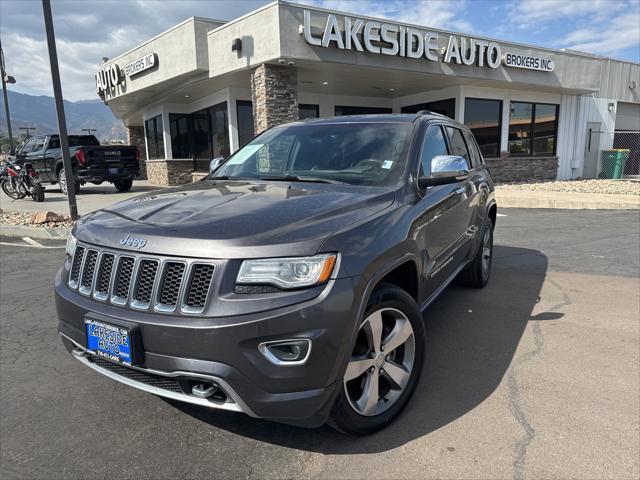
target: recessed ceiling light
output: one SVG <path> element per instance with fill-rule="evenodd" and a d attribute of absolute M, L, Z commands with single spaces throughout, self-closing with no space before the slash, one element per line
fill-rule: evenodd
<path fill-rule="evenodd" d="M 187 98 L 191 97 L 187 94 L 183 97 Z"/>
<path fill-rule="evenodd" d="M 328 85 L 328 82 L 327 81 L 323 81 L 322 84 L 324 85 Z"/>
<path fill-rule="evenodd" d="M 390 88 L 387 90 L 391 92 L 395 91 L 395 88 Z"/>

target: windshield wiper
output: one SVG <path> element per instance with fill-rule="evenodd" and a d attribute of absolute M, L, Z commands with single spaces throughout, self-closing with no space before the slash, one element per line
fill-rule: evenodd
<path fill-rule="evenodd" d="M 261 180 L 276 181 L 293 181 L 315 183 L 344 184 L 347 184 L 341 181 L 323 178 L 306 176 L 300 176 L 292 174 L 288 174 L 286 175 L 263 176 L 257 177 Z"/>

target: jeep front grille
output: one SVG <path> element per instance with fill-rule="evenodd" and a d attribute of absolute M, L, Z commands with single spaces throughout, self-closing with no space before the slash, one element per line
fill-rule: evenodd
<path fill-rule="evenodd" d="M 157 256 L 137 255 L 132 252 L 106 251 L 91 247 L 78 245 L 71 263 L 68 283 L 69 287 L 97 300 L 106 301 L 118 306 L 126 306 L 139 310 L 151 310 L 162 313 L 201 314 L 205 309 L 209 298 L 216 265 L 206 260 L 180 259 Z"/>
<path fill-rule="evenodd" d="M 143 259 L 139 263 L 138 272 L 131 304 L 132 307 L 139 309 L 145 309 L 149 308 L 159 262 L 155 260 Z"/>
<path fill-rule="evenodd" d="M 85 248 L 77 245 L 75 252 L 70 271 L 69 280 L 69 286 L 74 289 L 78 287 L 79 280 L 82 263 L 84 258 Z"/>
<path fill-rule="evenodd" d="M 93 278 L 94 276 L 96 263 L 98 255 L 98 251 L 93 249 L 87 251 L 85 258 L 80 279 L 79 291 L 83 294 L 88 295 L 91 293 L 93 285 Z"/>

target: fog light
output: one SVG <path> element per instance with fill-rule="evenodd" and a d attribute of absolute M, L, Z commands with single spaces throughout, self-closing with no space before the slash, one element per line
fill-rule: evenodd
<path fill-rule="evenodd" d="M 258 348 L 261 353 L 271 362 L 277 365 L 299 365 L 305 363 L 309 356 L 311 349 L 311 340 L 305 339 L 301 340 L 287 340 L 261 343 Z"/>

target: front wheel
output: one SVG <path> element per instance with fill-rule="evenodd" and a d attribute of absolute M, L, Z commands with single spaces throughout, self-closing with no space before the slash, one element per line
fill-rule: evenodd
<path fill-rule="evenodd" d="M 129 191 L 132 187 L 133 179 L 119 179 L 114 181 L 114 185 L 117 190 L 122 192 Z"/>
<path fill-rule="evenodd" d="M 329 423 L 336 429 L 352 435 L 363 435 L 372 433 L 386 426 L 400 413 L 414 392 L 422 369 L 425 353 L 425 332 L 423 319 L 417 304 L 407 292 L 393 285 L 382 285 L 374 291 L 369 301 L 364 320 L 359 326 L 354 347 L 345 372 L 341 390 L 332 409 Z"/>
<path fill-rule="evenodd" d="M 1 187 L 4 193 L 8 196 L 13 199 L 21 199 L 20 192 L 15 188 L 15 184 L 8 179 L 4 179 L 2 182 Z"/>

